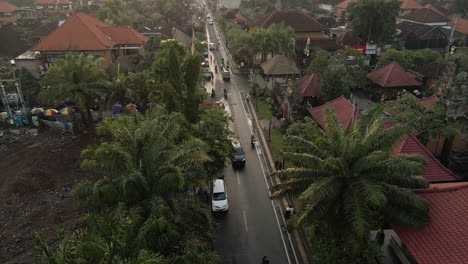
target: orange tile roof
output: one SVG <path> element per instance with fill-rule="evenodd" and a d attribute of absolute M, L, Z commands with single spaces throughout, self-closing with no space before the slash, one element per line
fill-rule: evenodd
<path fill-rule="evenodd" d="M 12 13 L 16 11 L 17 9 L 17 7 L 13 5 L 6 2 L 0 1 L 0 13 Z"/>
<path fill-rule="evenodd" d="M 119 44 L 142 44 L 147 41 L 148 38 L 129 28 L 110 27 L 106 24 L 87 14 L 83 13 L 78 13 L 71 17 L 62 25 L 55 30 L 41 42 L 32 49 L 35 51 L 64 51 L 107 50 Z"/>
<path fill-rule="evenodd" d="M 346 9 L 348 7 L 349 3 L 353 3 L 359 1 L 357 0 L 346 0 L 336 5 L 337 9 L 338 8 Z"/>
<path fill-rule="evenodd" d="M 406 71 L 396 62 L 392 62 L 392 63 L 386 66 L 368 74 L 367 77 L 368 79 L 382 87 L 397 87 L 414 86 L 418 86 L 422 84 L 417 81 L 408 75 Z"/>
<path fill-rule="evenodd" d="M 403 0 L 402 4 L 400 5 L 400 9 L 418 9 L 423 7 L 417 2 L 418 1 L 413 0 Z"/>
<path fill-rule="evenodd" d="M 414 192 L 426 199 L 429 204 L 429 212 L 431 220 L 427 225 L 421 228 L 412 228 L 395 225 L 393 227 L 398 236 L 417 263 L 432 264 L 458 264 L 467 263 L 468 259 L 468 202 L 468 182 L 455 183 L 431 184 L 429 189 L 414 190 Z"/>
<path fill-rule="evenodd" d="M 36 0 L 34 3 L 34 5 L 46 5 L 63 4 L 70 4 L 72 3 L 68 0 Z"/>
<path fill-rule="evenodd" d="M 455 24 L 455 31 L 462 33 L 466 35 L 468 35 L 468 20 L 466 19 L 457 18 L 453 18 L 451 22 Z"/>
<path fill-rule="evenodd" d="M 325 110 L 331 107 L 335 110 L 338 119 L 344 129 L 348 130 L 351 124 L 352 124 L 352 120 L 356 120 L 360 119 L 361 115 L 359 109 L 345 98 L 342 96 L 329 102 L 323 105 L 318 107 L 312 108 L 308 110 L 314 120 L 324 129 L 326 129 Z"/>

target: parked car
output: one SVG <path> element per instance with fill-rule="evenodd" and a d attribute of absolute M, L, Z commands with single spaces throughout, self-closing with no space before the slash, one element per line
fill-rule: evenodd
<path fill-rule="evenodd" d="M 214 43 L 209 43 L 209 50 L 212 50 L 216 49 L 216 44 Z"/>
<path fill-rule="evenodd" d="M 209 21 L 209 25 L 213 25 L 213 20 L 211 18 Z"/>
<path fill-rule="evenodd" d="M 204 79 L 209 80 L 207 81 L 211 80 L 212 75 L 210 70 L 208 69 L 210 68 L 205 68 L 203 71 L 203 75 Z"/>
<path fill-rule="evenodd" d="M 232 161 L 232 166 L 235 168 L 245 167 L 246 160 L 245 155 L 245 153 L 239 141 L 233 141 L 232 145 L 234 149 L 234 157 Z"/>
<path fill-rule="evenodd" d="M 224 211 L 228 211 L 229 207 L 228 202 L 228 197 L 226 185 L 224 180 L 222 179 L 215 179 L 217 180 L 213 180 L 212 197 L 212 211 L 215 212 Z"/>
<path fill-rule="evenodd" d="M 204 57 L 208 57 L 209 53 L 208 50 L 207 50 L 203 51 L 203 53 Z"/>
<path fill-rule="evenodd" d="M 226 70 L 224 70 L 222 76 L 223 76 L 223 80 L 226 81 L 230 81 L 230 72 Z"/>

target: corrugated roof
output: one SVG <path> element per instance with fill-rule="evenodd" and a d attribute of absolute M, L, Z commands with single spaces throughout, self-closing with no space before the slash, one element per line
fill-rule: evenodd
<path fill-rule="evenodd" d="M 402 4 L 400 5 L 400 9 L 418 9 L 423 7 L 416 1 L 412 0 L 411 0 L 403 0 Z"/>
<path fill-rule="evenodd" d="M 32 49 L 36 51 L 74 51 L 97 50 L 106 50 L 111 48 L 118 44 L 143 44 L 148 38 L 130 28 L 110 27 L 106 24 L 87 14 L 83 13 L 78 13 L 71 17 L 62 25 L 55 30 L 37 45 Z"/>
<path fill-rule="evenodd" d="M 325 104 L 321 106 L 309 109 L 309 112 L 314 120 L 324 129 L 326 129 L 325 111 L 331 107 L 335 110 L 337 118 L 342 125 L 345 130 L 349 129 L 353 119 L 360 119 L 361 114 L 358 108 L 347 100 L 345 97 L 342 96 Z"/>
<path fill-rule="evenodd" d="M 6 2 L 0 1 L 0 13 L 12 13 L 16 11 L 17 9 L 17 7 L 11 4 Z"/>
<path fill-rule="evenodd" d="M 303 76 L 302 78 L 298 79 L 295 83 L 297 88 L 296 90 L 297 94 L 304 97 L 309 96 L 316 97 L 320 96 L 320 88 L 319 75 L 316 73 L 311 73 L 313 74 Z"/>
<path fill-rule="evenodd" d="M 394 230 L 410 253 L 418 263 L 425 264 L 463 264 L 468 262 L 468 183 L 447 183 L 443 184 L 432 184 L 429 189 L 415 190 L 417 194 L 425 198 L 429 204 L 431 222 L 422 228 L 417 229 L 398 226 L 394 226 Z"/>
<path fill-rule="evenodd" d="M 63 4 L 70 4 L 72 3 L 68 0 L 36 0 L 34 3 L 34 5 L 46 5 Z"/>
<path fill-rule="evenodd" d="M 262 68 L 265 74 L 272 75 L 292 75 L 299 74 L 300 72 L 296 65 L 296 63 L 292 60 L 283 55 L 277 55 L 267 60 L 267 61 L 261 64 L 261 68 Z"/>
<path fill-rule="evenodd" d="M 308 13 L 304 11 L 298 10 L 278 10 L 280 11 L 275 11 L 261 18 L 251 26 L 254 27 L 267 28 L 273 24 L 279 24 L 284 23 L 284 24 L 292 27 L 296 33 L 299 32 L 313 32 L 328 31 L 327 27 L 321 24 L 316 20 Z"/>
<path fill-rule="evenodd" d="M 457 179 L 453 173 L 439 162 L 423 144 L 419 142 L 415 136 L 409 134 L 403 142 L 400 147 L 398 153 L 413 154 L 419 154 L 426 158 L 427 161 L 426 168 L 422 175 L 428 182 L 441 182 L 456 181 Z"/>
<path fill-rule="evenodd" d="M 368 74 L 367 77 L 369 79 L 382 87 L 399 87 L 414 86 L 418 86 L 422 84 L 410 77 L 402 67 L 396 62 L 392 62 L 392 63 L 375 71 Z"/>
<path fill-rule="evenodd" d="M 446 16 L 439 12 L 435 11 L 431 8 L 424 7 L 416 10 L 408 14 L 401 17 L 401 19 L 418 22 L 421 23 L 437 23 L 450 22 L 450 19 Z"/>

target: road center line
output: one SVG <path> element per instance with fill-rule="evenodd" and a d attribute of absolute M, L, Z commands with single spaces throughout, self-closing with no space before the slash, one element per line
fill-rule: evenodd
<path fill-rule="evenodd" d="M 245 227 L 246 232 L 248 232 L 248 230 L 247 219 L 245 210 L 243 210 L 243 214 Z"/>

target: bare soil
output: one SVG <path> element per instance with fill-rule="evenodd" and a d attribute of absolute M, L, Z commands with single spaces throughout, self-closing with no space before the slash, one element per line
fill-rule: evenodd
<path fill-rule="evenodd" d="M 89 172 L 80 171 L 80 152 L 90 144 L 95 144 L 97 140 L 94 133 L 83 133 L 78 136 L 63 134 L 59 131 L 50 129 L 42 132 L 35 136 L 31 135 L 8 135 L 0 136 L 0 263 L 11 264 L 34 263 L 33 249 L 35 244 L 33 234 L 34 230 L 42 231 L 47 239 L 51 243 L 55 242 L 57 229 L 72 231 L 80 227 L 80 212 L 78 206 L 71 196 L 71 190 L 76 183 L 85 180 L 95 180 L 98 176 Z"/>

